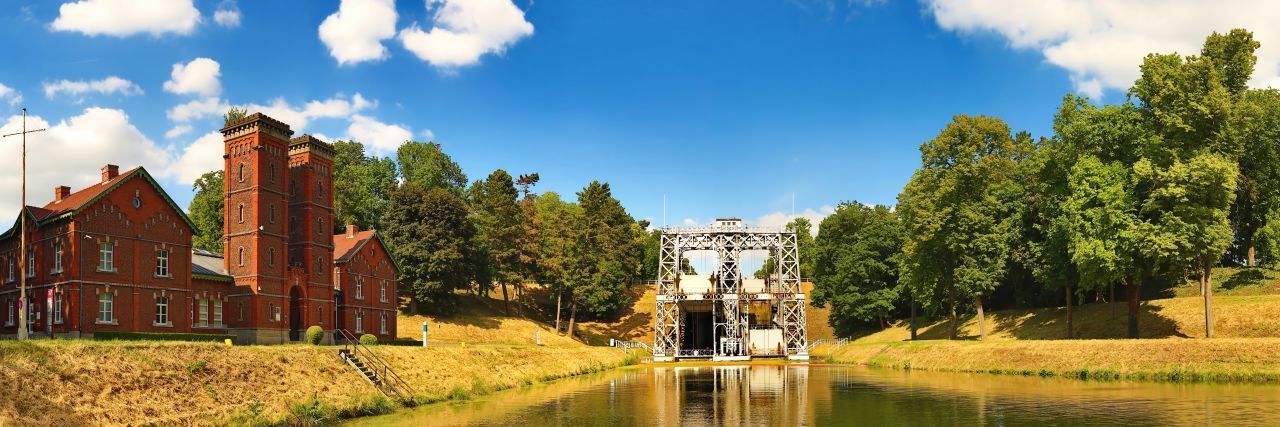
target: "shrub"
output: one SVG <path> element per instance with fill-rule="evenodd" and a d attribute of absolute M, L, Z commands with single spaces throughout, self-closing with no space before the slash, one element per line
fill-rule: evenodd
<path fill-rule="evenodd" d="M 414 346 L 421 347 L 422 345 L 422 341 L 410 338 L 396 338 L 391 340 L 379 341 L 379 345 L 404 346 Z"/>
<path fill-rule="evenodd" d="M 147 340 L 160 341 L 216 342 L 222 343 L 227 339 L 231 339 L 234 344 L 236 341 L 236 336 L 228 334 L 173 333 L 122 332 L 96 332 L 93 336 L 93 340 L 112 340 L 143 341 Z"/>
<path fill-rule="evenodd" d="M 323 339 L 324 331 L 322 327 L 316 325 L 308 328 L 306 331 L 305 337 L 307 342 L 313 345 L 319 345 Z"/>
<path fill-rule="evenodd" d="M 297 403 L 293 403 L 289 405 L 291 416 L 289 424 L 301 426 L 318 426 L 327 425 L 333 422 L 337 417 L 337 411 L 330 405 L 320 400 L 314 395 L 307 400 Z"/>
<path fill-rule="evenodd" d="M 375 345 L 378 341 L 377 337 L 371 334 L 363 334 L 359 339 L 360 343 L 364 345 Z"/>

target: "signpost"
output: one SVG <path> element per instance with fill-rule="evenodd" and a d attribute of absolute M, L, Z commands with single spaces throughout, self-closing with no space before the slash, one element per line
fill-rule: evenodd
<path fill-rule="evenodd" d="M 19 298 L 23 306 L 19 310 L 18 340 L 24 340 L 28 338 L 28 317 L 32 315 L 25 307 L 28 303 L 26 292 L 27 263 L 26 232 L 26 201 L 25 196 L 26 180 L 25 168 L 26 162 L 26 134 L 45 130 L 46 129 L 26 130 L 26 108 L 23 108 L 22 131 L 4 135 L 3 137 L 18 135 L 22 136 L 21 151 L 21 203 L 19 215 L 20 219 L 19 233 L 20 237 L 19 257 L 20 279 L 20 294 Z"/>
<path fill-rule="evenodd" d="M 427 343 L 428 337 L 428 325 L 426 321 L 423 321 L 422 330 L 422 340 L 423 346 L 425 349 L 428 345 Z"/>

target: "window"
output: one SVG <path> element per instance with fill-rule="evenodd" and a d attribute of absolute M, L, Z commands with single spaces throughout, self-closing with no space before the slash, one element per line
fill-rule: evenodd
<path fill-rule="evenodd" d="M 216 327 L 223 327 L 223 301 L 220 299 L 213 299 L 213 325 Z"/>
<path fill-rule="evenodd" d="M 7 266 L 7 281 L 12 283 L 15 279 L 15 269 L 16 271 L 15 262 L 15 258 L 11 256 L 6 260 L 8 261 Z"/>
<path fill-rule="evenodd" d="M 7 301 L 8 309 L 8 315 L 6 319 L 5 326 L 13 326 L 15 323 L 15 301 L 11 299 Z"/>
<path fill-rule="evenodd" d="M 296 181 L 290 181 L 289 186 L 289 195 L 292 197 L 297 195 L 297 188 Z"/>
<path fill-rule="evenodd" d="M 273 246 L 272 248 L 268 248 L 268 262 L 269 266 L 274 266 L 274 265 L 275 250 Z"/>
<path fill-rule="evenodd" d="M 380 301 L 386 303 L 384 302 L 388 302 L 387 295 L 387 285 L 385 281 L 380 281 Z"/>
<path fill-rule="evenodd" d="M 169 317 L 169 298 L 162 296 L 155 298 L 156 304 L 156 308 L 154 325 L 159 326 L 169 326 L 171 325 Z"/>
<path fill-rule="evenodd" d="M 276 182 L 276 164 L 272 163 L 270 166 L 269 171 L 269 179 L 272 183 Z"/>
<path fill-rule="evenodd" d="M 245 248 L 243 247 L 239 247 L 238 250 L 238 265 L 240 266 L 244 266 L 245 260 Z"/>
<path fill-rule="evenodd" d="M 59 273 L 63 271 L 62 261 L 63 253 L 62 242 L 58 241 L 54 243 L 54 261 L 53 273 Z"/>
<path fill-rule="evenodd" d="M 276 219 L 276 207 L 274 204 L 270 205 L 269 214 L 269 222 L 273 224 L 275 223 Z"/>
<path fill-rule="evenodd" d="M 363 300 L 363 276 L 355 276 L 354 280 L 355 284 L 355 299 L 359 300 Z"/>
<path fill-rule="evenodd" d="M 318 323 L 322 325 L 324 324 L 324 318 L 325 320 L 324 311 L 324 307 L 319 305 L 318 310 L 319 315 L 318 317 L 319 321 Z"/>
<path fill-rule="evenodd" d="M 113 294 L 109 292 L 103 292 L 99 294 L 98 305 L 98 314 L 97 323 L 114 323 L 113 308 Z"/>
<path fill-rule="evenodd" d="M 364 315 L 362 311 L 356 311 L 356 333 L 363 333 L 364 329 L 363 325 Z"/>
<path fill-rule="evenodd" d="M 156 257 L 156 266 L 155 275 L 159 277 L 170 277 L 169 264 L 169 250 L 158 250 Z"/>
<path fill-rule="evenodd" d="M 244 163 L 239 164 L 238 173 L 238 179 L 241 183 L 245 180 L 246 172 L 246 167 Z"/>
<path fill-rule="evenodd" d="M 238 208 L 238 222 L 243 223 L 245 219 L 245 208 L 244 204 L 239 204 L 237 210 Z"/>
<path fill-rule="evenodd" d="M 40 312 L 38 305 L 37 306 L 33 300 L 29 300 L 27 304 L 27 312 L 26 316 L 28 327 L 28 332 L 35 332 L 35 322 Z"/>
<path fill-rule="evenodd" d="M 208 306 L 209 300 L 201 297 L 198 301 L 198 315 L 199 321 L 198 325 L 201 327 L 208 327 L 209 325 Z"/>
<path fill-rule="evenodd" d="M 324 195 L 324 189 L 323 184 L 321 181 L 317 181 L 316 190 L 316 197 L 318 200 L 323 199 Z"/>
<path fill-rule="evenodd" d="M 62 311 L 63 303 L 63 293 L 57 293 L 54 295 L 53 306 L 53 322 L 56 324 L 62 324 L 64 320 Z"/>
<path fill-rule="evenodd" d="M 244 304 L 243 302 L 239 302 L 238 305 L 238 321 L 244 321 L 245 319 L 245 315 Z"/>
<path fill-rule="evenodd" d="M 31 278 L 35 277 L 35 252 L 34 248 L 28 248 L 27 252 L 26 263 L 26 277 Z"/>
<path fill-rule="evenodd" d="M 316 229 L 315 233 L 318 235 L 322 235 L 324 232 L 324 222 L 323 218 L 317 218 L 316 223 Z"/>
<path fill-rule="evenodd" d="M 279 322 L 281 319 L 281 312 L 279 307 L 274 303 L 270 303 L 270 316 L 271 320 Z"/>
<path fill-rule="evenodd" d="M 98 270 L 109 272 L 115 271 L 114 264 L 114 244 L 110 242 L 105 241 L 100 244 L 100 256 Z"/>
<path fill-rule="evenodd" d="M 384 335 L 388 333 L 387 326 L 387 317 L 386 313 L 381 313 L 380 318 L 380 333 Z"/>

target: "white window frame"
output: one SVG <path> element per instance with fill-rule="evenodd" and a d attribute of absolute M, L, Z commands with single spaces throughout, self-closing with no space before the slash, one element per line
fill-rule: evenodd
<path fill-rule="evenodd" d="M 387 325 L 387 317 L 386 313 L 380 313 L 380 333 L 384 335 L 388 334 Z"/>
<path fill-rule="evenodd" d="M 197 298 L 198 310 L 198 326 L 204 328 L 209 327 L 209 315 L 208 311 L 209 305 L 209 300 L 206 298 Z"/>
<path fill-rule="evenodd" d="M 36 252 L 34 247 L 28 248 L 27 253 L 26 264 L 27 262 L 26 277 L 29 278 L 34 278 L 36 274 L 35 275 L 36 265 Z"/>
<path fill-rule="evenodd" d="M 213 326 L 220 328 L 224 326 L 223 321 L 223 301 L 220 299 L 213 299 Z"/>
<path fill-rule="evenodd" d="M 8 271 L 7 272 L 7 282 L 11 283 L 15 281 L 16 275 L 16 256 L 11 256 L 7 258 Z"/>
<path fill-rule="evenodd" d="M 363 291 L 363 277 L 359 275 L 354 276 L 355 288 L 355 300 L 364 300 Z"/>
<path fill-rule="evenodd" d="M 165 296 L 159 296 L 155 298 L 156 310 L 155 317 L 153 320 L 153 326 L 173 326 L 169 314 L 169 298 Z"/>
<path fill-rule="evenodd" d="M 156 266 L 155 277 L 171 277 L 169 266 L 169 251 L 165 249 L 161 249 L 157 251 L 156 258 Z"/>
<path fill-rule="evenodd" d="M 99 245 L 99 263 L 97 271 L 102 272 L 114 272 L 116 271 L 114 263 L 114 243 L 107 241 L 102 241 Z"/>
<path fill-rule="evenodd" d="M 16 317 L 15 309 L 16 307 L 15 300 L 11 299 L 7 301 L 8 309 L 8 316 L 6 319 L 5 326 L 14 326 Z"/>
<path fill-rule="evenodd" d="M 52 272 L 55 273 L 61 273 L 63 270 L 62 260 L 63 254 L 62 241 L 56 241 L 53 243 L 54 261 L 54 266 Z"/>
<path fill-rule="evenodd" d="M 53 307 L 53 324 L 62 324 L 64 321 L 64 317 L 62 312 L 63 304 L 63 294 L 59 292 L 54 294 Z"/>
<path fill-rule="evenodd" d="M 357 310 L 356 315 L 356 333 L 364 333 L 364 327 L 363 322 L 364 318 L 364 314 L 362 310 Z"/>
<path fill-rule="evenodd" d="M 388 302 L 387 293 L 387 284 L 385 280 L 380 280 L 380 302 L 384 303 Z"/>
<path fill-rule="evenodd" d="M 114 294 L 108 291 L 104 291 L 98 295 L 98 312 L 95 323 L 100 324 L 117 324 L 114 311 Z"/>

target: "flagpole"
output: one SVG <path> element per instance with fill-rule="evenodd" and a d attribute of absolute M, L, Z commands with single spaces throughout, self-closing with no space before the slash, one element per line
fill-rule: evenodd
<path fill-rule="evenodd" d="M 22 107 L 22 130 L 19 132 L 3 135 L 5 137 L 21 135 L 21 148 L 20 152 L 21 164 L 21 204 L 19 212 L 20 219 L 19 223 L 20 245 L 17 251 L 18 253 L 20 277 L 20 298 L 18 310 L 19 323 L 17 331 L 19 340 L 26 340 L 29 335 L 27 320 L 30 316 L 26 294 L 27 263 L 26 230 L 26 201 L 25 197 L 26 183 L 26 134 L 43 131 L 46 129 L 27 130 L 26 125 L 27 109 Z"/>

